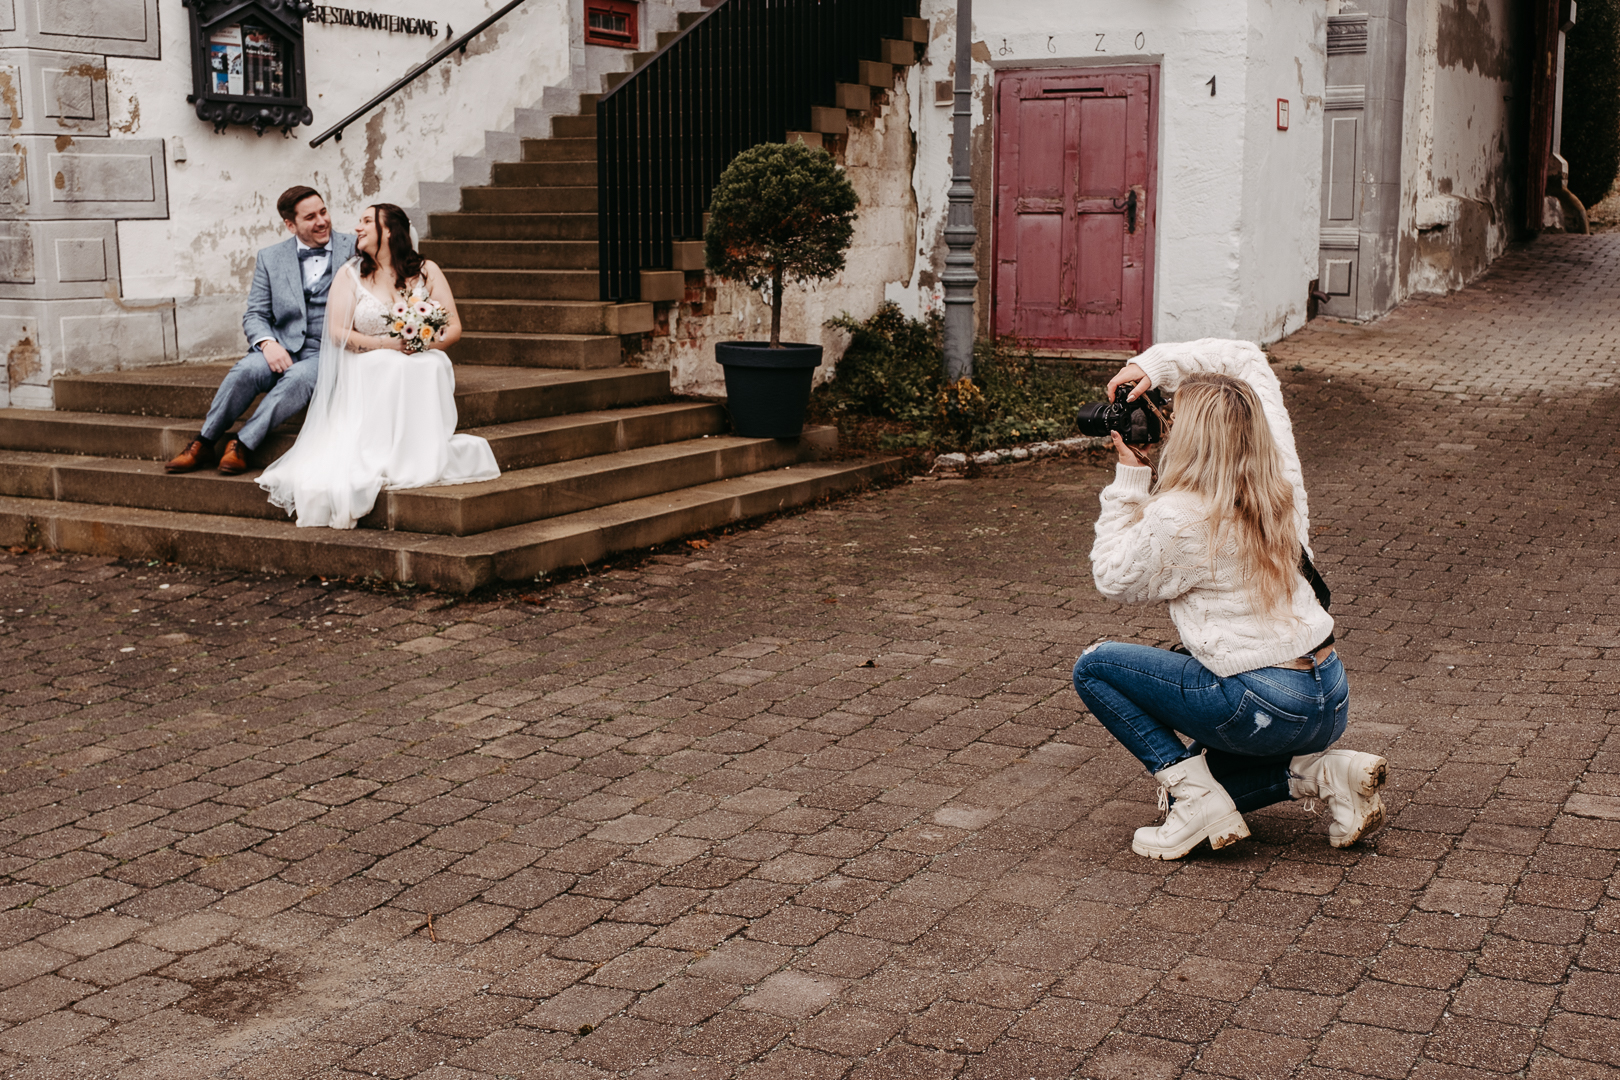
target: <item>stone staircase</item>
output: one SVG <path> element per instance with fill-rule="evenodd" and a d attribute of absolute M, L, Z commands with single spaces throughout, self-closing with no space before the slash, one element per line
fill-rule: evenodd
<path fill-rule="evenodd" d="M 504 475 L 483 483 L 387 492 L 357 530 L 298 529 L 267 501 L 250 474 L 228 478 L 210 470 L 171 477 L 162 464 L 193 437 L 226 365 L 196 365 L 57 379 L 58 410 L 0 409 L 0 543 L 248 570 L 332 577 L 361 576 L 463 592 L 499 581 L 516 581 L 847 492 L 892 474 L 893 460 L 818 462 L 837 443 L 834 430 L 814 427 L 797 440 L 744 439 L 728 435 L 723 408 L 712 402 L 672 399 L 666 372 L 622 367 L 592 370 L 477 365 L 458 364 L 456 399 L 462 429 L 489 439 Z M 286 452 L 297 432 L 288 426 L 278 430 L 264 449 L 267 460 Z"/>
<path fill-rule="evenodd" d="M 459 211 L 431 214 L 423 252 L 443 268 L 456 296 L 465 334 L 449 352 L 455 364 L 459 428 L 488 438 L 504 475 L 484 483 L 388 492 L 356 530 L 298 529 L 266 500 L 252 473 L 228 478 L 211 471 L 169 476 L 162 465 L 194 436 L 227 365 L 190 365 L 58 378 L 53 385 L 55 410 L 0 409 L 0 543 L 257 571 L 336 577 L 361 576 L 463 592 L 500 581 L 517 581 L 844 493 L 894 475 L 896 459 L 830 461 L 836 430 L 818 427 L 791 441 L 732 437 L 721 405 L 672 397 L 667 371 L 623 367 L 624 347 L 654 330 L 654 304 L 682 298 L 686 271 L 702 269 L 701 241 L 677 242 L 674 267 L 642 271 L 642 301 L 619 304 L 599 300 L 595 95 L 580 95 L 580 114 L 551 117 L 552 137 L 522 139 L 520 161 L 493 163 L 488 185 L 463 187 Z M 844 109 L 817 109 L 807 143 L 843 131 Z M 884 43 L 894 62 L 909 62 L 927 24 L 908 19 L 908 41 Z M 296 436 L 296 420 L 273 433 L 260 454 L 267 463 L 286 451 Z M 863 63 L 863 81 L 892 83 L 892 65 Z M 838 106 L 854 108 L 869 100 L 865 89 L 840 86 Z M 682 30 L 701 15 L 684 13 Z M 659 48 L 677 35 L 659 34 Z"/>
<path fill-rule="evenodd" d="M 731 437 L 722 405 L 672 397 L 667 371 L 622 367 L 622 338 L 652 331 L 653 303 L 611 304 L 596 300 L 595 117 L 554 117 L 554 138 L 524 141 L 524 161 L 496 166 L 493 186 L 465 189 L 462 212 L 436 215 L 423 252 L 441 264 L 454 289 L 467 333 L 453 348 L 459 428 L 488 438 L 504 475 L 484 483 L 388 492 L 356 531 L 299 530 L 266 500 L 251 474 L 227 478 L 210 470 L 174 477 L 162 465 L 192 438 L 228 365 L 191 365 L 57 378 L 54 410 L 0 409 L 0 543 L 257 571 L 376 578 L 462 592 L 499 581 L 515 581 L 808 503 L 868 485 L 894 473 L 894 460 L 822 461 L 837 444 L 833 428 L 812 428 L 796 441 Z M 285 452 L 296 438 L 296 422 L 275 432 L 262 450 L 266 462 Z"/>

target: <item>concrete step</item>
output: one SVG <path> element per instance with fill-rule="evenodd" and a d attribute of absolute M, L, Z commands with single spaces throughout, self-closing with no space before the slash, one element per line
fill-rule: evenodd
<path fill-rule="evenodd" d="M 631 404 L 669 395 L 667 371 L 625 368 L 591 372 L 468 366 L 456 368 L 455 398 L 460 428 L 465 428 Z M 128 417 L 203 418 L 228 364 L 199 364 L 87 375 L 59 375 L 53 383 L 58 411 L 0 409 L 0 448 L 95 453 L 107 452 L 70 446 L 45 446 L 20 443 L 27 414 L 61 418 L 69 412 Z"/>
<path fill-rule="evenodd" d="M 448 351 L 456 365 L 537 367 L 584 370 L 617 367 L 623 362 L 622 340 L 614 335 L 465 333 Z"/>
<path fill-rule="evenodd" d="M 594 163 L 597 158 L 597 141 L 593 134 L 589 137 L 534 139 L 523 139 L 521 145 L 523 162 L 570 162 L 589 161 Z"/>
<path fill-rule="evenodd" d="M 594 188 L 597 184 L 597 166 L 594 160 L 580 161 L 537 161 L 497 162 L 493 164 L 491 176 L 494 185 L 506 187 L 530 186 L 545 187 L 585 186 Z"/>
<path fill-rule="evenodd" d="M 443 268 L 496 270 L 501 269 L 596 270 L 599 265 L 599 246 L 596 240 L 575 241 L 553 240 L 452 240 L 430 239 L 421 241 L 420 252 Z"/>
<path fill-rule="evenodd" d="M 619 335 L 651 332 L 653 328 L 652 303 L 612 304 L 599 301 L 469 300 L 457 304 L 465 330 L 489 333 Z"/>
<path fill-rule="evenodd" d="M 803 460 L 825 453 L 829 441 L 825 432 L 808 433 L 802 440 L 740 440 L 722 434 L 727 421 L 718 405 L 688 402 L 630 410 L 581 414 L 478 429 L 472 432 L 488 438 L 504 476 L 488 483 L 386 493 L 361 526 L 464 535 Z M 229 478 L 212 469 L 170 476 L 157 461 L 0 450 L 0 495 L 281 521 L 286 514 L 270 504 L 255 481 L 260 469 Z"/>
<path fill-rule="evenodd" d="M 532 213 L 510 214 L 466 213 L 438 213 L 430 215 L 431 231 L 435 239 L 477 240 L 539 240 L 594 241 L 598 238 L 598 215 L 592 213 Z"/>
<path fill-rule="evenodd" d="M 366 529 L 347 530 L 299 529 L 290 522 L 95 505 L 40 498 L 0 497 L 0 543 L 137 559 L 154 559 L 246 571 L 334 577 L 357 576 L 412 583 L 449 592 L 465 592 L 501 581 L 527 581 L 559 567 L 593 563 L 615 553 L 639 549 L 867 487 L 897 475 L 897 459 L 879 458 L 802 465 L 714 482 L 472 536 L 460 537 Z"/>
<path fill-rule="evenodd" d="M 904 67 L 915 63 L 917 58 L 917 44 L 909 40 L 882 39 L 880 43 L 880 59 L 889 65 Z"/>
<path fill-rule="evenodd" d="M 502 470 L 521 469 L 724 434 L 729 429 L 724 407 L 714 402 L 685 400 L 648 405 L 574 413 L 472 429 L 470 433 L 487 438 Z"/>
<path fill-rule="evenodd" d="M 813 428 L 797 439 L 751 439 L 720 435 L 611 453 L 508 471 L 494 481 L 389 492 L 367 522 L 398 531 L 469 536 L 697 485 L 810 461 L 836 448 L 836 428 Z"/>
<path fill-rule="evenodd" d="M 473 269 L 445 268 L 444 273 L 459 304 L 474 299 L 587 300 L 598 298 L 600 289 L 600 276 L 595 269 L 573 270 L 556 270 Z"/>
<path fill-rule="evenodd" d="M 723 408 L 714 403 L 683 401 L 558 415 L 466 429 L 488 440 L 501 469 L 516 469 L 723 433 L 727 427 Z M 55 451 L 0 449 L 0 493 L 68 499 L 59 489 L 40 489 L 17 477 L 23 466 L 87 465 L 98 461 L 105 470 L 113 462 L 129 462 L 162 476 L 162 465 L 195 437 L 196 423 L 175 418 L 110 416 L 99 414 L 54 414 L 40 410 L 30 410 L 59 418 L 56 427 L 39 429 L 56 437 L 36 439 L 36 445 L 74 447 Z M 298 426 L 290 424 L 274 433 L 258 455 L 258 465 L 268 465 L 292 447 Z M 126 500 L 115 493 L 86 500 L 163 509 L 166 504 Z M 219 476 L 214 470 L 202 470 L 189 476 Z M 154 450 L 150 453 L 132 453 L 143 445 Z M 184 502 L 170 508 L 186 509 Z M 56 491 L 40 496 L 38 490 Z"/>
<path fill-rule="evenodd" d="M 894 68 L 892 64 L 879 61 L 861 60 L 857 63 L 860 83 L 872 87 L 883 89 L 889 89 L 893 87 L 894 81 Z"/>
<path fill-rule="evenodd" d="M 183 450 L 196 435 L 200 426 L 197 419 L 153 416 L 138 416 L 25 409 L 0 409 L 0 449 L 167 461 Z M 272 432 L 260 453 L 263 461 L 273 460 L 291 447 L 299 423 L 296 419 Z"/>
<path fill-rule="evenodd" d="M 848 132 L 848 115 L 846 110 L 838 107 L 812 106 L 810 110 L 811 114 L 811 130 L 825 135 L 830 134 L 841 135 Z"/>
<path fill-rule="evenodd" d="M 862 84 L 844 83 L 835 83 L 835 105 L 839 108 L 852 111 L 869 111 L 871 107 L 871 87 Z"/>
<path fill-rule="evenodd" d="M 552 121 L 553 137 L 561 139 L 587 138 L 594 140 L 597 134 L 595 112 L 593 108 L 590 112 L 576 116 L 562 115 L 553 116 Z"/>
<path fill-rule="evenodd" d="M 531 213 L 594 213 L 597 209 L 597 189 L 594 184 L 588 187 L 467 187 L 462 189 L 462 211 L 468 213 L 526 214 Z"/>

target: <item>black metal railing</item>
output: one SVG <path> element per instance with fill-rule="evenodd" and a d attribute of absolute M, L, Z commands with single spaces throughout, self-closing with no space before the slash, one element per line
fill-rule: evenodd
<path fill-rule="evenodd" d="M 371 111 L 455 52 L 465 52 L 468 42 L 526 1 L 511 0 L 506 4 L 477 24 L 473 29 L 449 41 L 422 62 L 335 125 L 314 138 L 308 146 L 316 148 L 329 138 L 341 141 L 343 130 Z"/>
<path fill-rule="evenodd" d="M 809 131 L 813 106 L 835 106 L 836 83 L 859 83 L 859 61 L 879 59 L 883 39 L 904 40 L 904 18 L 918 16 L 918 0 L 724 0 L 597 103 L 600 275 L 601 299 L 620 302 L 640 299 L 640 270 L 672 267 L 674 241 L 701 237 L 702 219 L 721 172 L 739 152 L 760 143 L 784 141 L 788 131 Z"/>

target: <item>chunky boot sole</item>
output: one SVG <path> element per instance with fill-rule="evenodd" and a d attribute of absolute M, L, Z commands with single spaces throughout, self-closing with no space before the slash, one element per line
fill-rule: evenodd
<path fill-rule="evenodd" d="M 1139 836 L 1133 836 L 1132 849 L 1138 855 L 1153 859 L 1171 861 L 1183 858 L 1207 839 L 1212 849 L 1219 850 L 1249 836 L 1250 831 L 1240 812 L 1233 812 L 1214 823 L 1201 833 L 1196 833 L 1182 842 L 1185 846 L 1176 845 L 1166 846 L 1144 842 Z"/>
<path fill-rule="evenodd" d="M 1361 809 L 1359 826 L 1343 836 L 1329 836 L 1330 847 L 1342 848 L 1350 846 L 1381 829 L 1385 822 L 1385 809 L 1378 790 L 1387 782 L 1387 760 L 1377 756 L 1375 762 L 1364 770 L 1356 793 L 1369 802 Z"/>
<path fill-rule="evenodd" d="M 1375 793 L 1364 813 L 1358 828 L 1346 835 L 1337 837 L 1330 835 L 1329 840 L 1330 846 L 1337 848 L 1344 848 L 1352 845 L 1382 828 L 1385 822 L 1385 809 L 1380 796 Z"/>
<path fill-rule="evenodd" d="M 1387 761 L 1380 756 L 1375 767 L 1371 770 L 1362 790 L 1362 794 L 1372 798 L 1387 781 Z"/>

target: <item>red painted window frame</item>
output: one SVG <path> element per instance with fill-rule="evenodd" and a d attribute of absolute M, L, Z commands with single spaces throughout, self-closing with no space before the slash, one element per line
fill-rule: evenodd
<path fill-rule="evenodd" d="M 585 0 L 585 44 L 631 49 L 639 48 L 639 0 Z M 628 24 L 628 34 L 623 38 L 591 28 L 590 19 L 593 12 L 608 13 L 625 16 Z"/>

